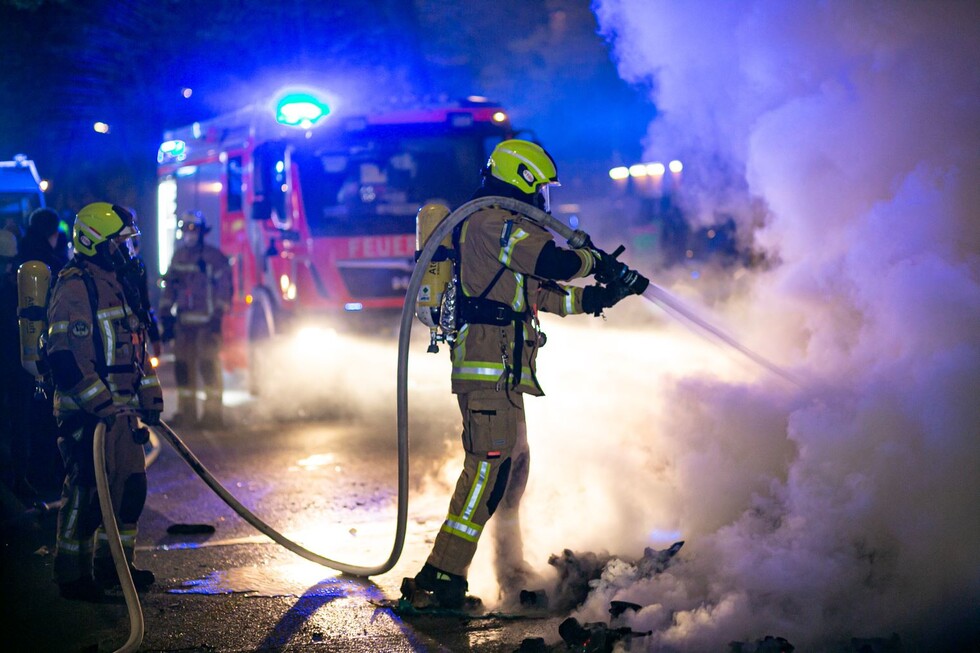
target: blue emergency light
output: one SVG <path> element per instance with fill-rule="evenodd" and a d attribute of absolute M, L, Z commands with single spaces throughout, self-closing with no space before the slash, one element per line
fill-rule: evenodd
<path fill-rule="evenodd" d="M 276 113 L 276 119 L 278 123 L 289 126 L 298 126 L 304 129 L 310 129 L 321 119 L 327 116 L 330 112 L 330 107 L 312 95 L 303 93 L 285 95 L 277 104 Z"/>

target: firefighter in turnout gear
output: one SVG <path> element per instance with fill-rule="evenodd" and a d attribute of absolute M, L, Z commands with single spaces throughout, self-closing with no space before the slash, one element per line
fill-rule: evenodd
<path fill-rule="evenodd" d="M 617 282 L 580 287 L 558 283 L 598 273 L 613 262 L 611 257 L 589 247 L 575 250 L 558 247 L 549 231 L 521 215 L 492 206 L 478 211 L 458 225 L 453 235 L 459 285 L 459 330 L 452 348 L 452 392 L 456 394 L 463 421 L 462 442 L 466 458 L 445 519 L 425 565 L 414 579 L 406 579 L 402 591 L 414 603 L 456 609 L 464 604 L 467 571 L 487 521 L 494 515 L 495 568 L 504 600 L 515 598 L 533 573 L 523 557 L 518 508 L 528 478 L 529 452 L 524 413 L 524 395 L 544 395 L 536 375 L 536 353 L 546 342 L 538 321 L 539 310 L 563 316 L 583 313 L 598 314 L 632 292 Z M 549 186 L 559 185 L 555 163 L 543 148 L 525 140 L 505 140 L 494 149 L 483 172 L 483 182 L 473 199 L 488 196 L 508 196 L 549 212 Z"/>
<path fill-rule="evenodd" d="M 222 402 L 223 384 L 220 359 L 222 319 L 231 304 L 233 292 L 232 275 L 228 259 L 219 249 L 205 242 L 204 237 L 210 230 L 201 212 L 187 213 L 178 225 L 181 245 L 175 253 L 165 277 L 160 310 L 163 342 L 174 339 L 175 374 L 178 390 L 178 406 L 172 424 L 196 425 L 197 421 L 197 398 L 198 374 L 203 381 L 205 396 L 203 415 L 200 424 L 206 427 L 219 427 L 222 423 Z"/>
<path fill-rule="evenodd" d="M 100 601 L 104 587 L 119 585 L 102 522 L 94 469 L 93 436 L 100 419 L 106 423 L 106 464 L 111 497 L 124 548 L 137 589 L 144 589 L 155 580 L 152 572 L 133 567 L 137 523 L 143 509 L 147 491 L 143 443 L 147 442 L 148 432 L 137 420 L 137 414 L 149 425 L 157 424 L 164 404 L 159 381 L 148 363 L 146 326 L 139 317 L 137 283 L 125 272 L 130 266 L 125 240 L 139 234 L 130 212 L 124 208 L 100 201 L 86 206 L 78 214 L 73 231 L 75 258 L 59 273 L 47 310 L 48 329 L 45 353 L 55 387 L 54 408 L 59 428 L 58 444 L 68 472 L 63 491 L 64 504 L 59 512 L 54 575 L 63 598 Z"/>

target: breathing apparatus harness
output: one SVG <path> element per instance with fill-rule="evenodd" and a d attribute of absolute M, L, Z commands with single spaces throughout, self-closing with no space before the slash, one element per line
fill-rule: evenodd
<path fill-rule="evenodd" d="M 477 296 L 466 295 L 461 282 L 462 251 L 460 244 L 463 221 L 455 226 L 452 233 L 453 253 L 450 257 L 453 263 L 453 276 L 448 290 L 444 296 L 444 302 L 452 295 L 456 311 L 450 310 L 443 314 L 448 316 L 443 327 L 451 326 L 452 339 L 449 340 L 451 348 L 455 343 L 455 338 L 461 328 L 468 324 L 479 324 L 502 327 L 514 325 L 514 341 L 512 365 L 507 364 L 507 351 L 501 351 L 506 376 L 512 376 L 511 387 L 518 387 L 522 379 L 524 335 L 524 324 L 531 315 L 527 284 L 523 284 L 524 309 L 518 312 L 505 303 L 486 298 L 508 268 L 502 264 L 484 290 Z M 501 247 L 507 246 L 513 227 L 513 220 L 508 220 L 500 238 Z"/>

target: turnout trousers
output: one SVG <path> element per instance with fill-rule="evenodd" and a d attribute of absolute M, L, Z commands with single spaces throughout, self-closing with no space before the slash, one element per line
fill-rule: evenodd
<path fill-rule="evenodd" d="M 178 388 L 178 398 L 177 413 L 193 420 L 197 420 L 197 393 L 199 376 L 202 381 L 205 395 L 204 410 L 204 418 L 221 418 L 222 410 L 223 379 L 221 369 L 220 354 L 222 342 L 220 330 L 216 331 L 210 324 L 190 325 L 177 323 L 174 334 L 175 378 Z"/>
<path fill-rule="evenodd" d="M 497 514 L 495 533 L 498 579 L 503 568 L 523 563 L 518 507 L 526 486 L 529 466 L 529 454 L 522 393 L 499 392 L 492 389 L 474 391 L 457 395 L 463 423 L 462 443 L 465 453 L 464 466 L 451 499 L 448 514 L 436 538 L 428 563 L 444 571 L 465 577 L 485 526 L 492 515 Z"/>
<path fill-rule="evenodd" d="M 62 494 L 64 503 L 58 513 L 54 573 L 56 582 L 65 584 L 93 574 L 93 557 L 111 557 L 104 528 L 95 477 L 93 445 L 96 418 L 79 414 L 66 419 L 59 424 L 60 435 L 58 443 L 67 471 Z M 106 429 L 105 444 L 108 481 L 113 507 L 127 561 L 133 562 L 138 520 L 143 510 L 147 493 L 144 448 L 134 440 L 133 433 L 138 426 L 134 417 L 115 418 Z"/>

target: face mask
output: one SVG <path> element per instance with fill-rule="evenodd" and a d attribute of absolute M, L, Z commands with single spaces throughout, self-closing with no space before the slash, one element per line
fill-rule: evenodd
<path fill-rule="evenodd" d="M 132 261 L 129 255 L 129 249 L 125 244 L 121 245 L 113 241 L 110 243 L 109 252 L 110 259 L 113 269 L 117 271 L 123 271 L 128 267 Z"/>

